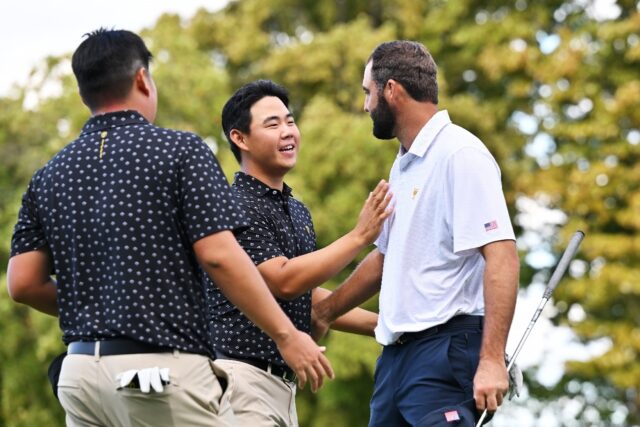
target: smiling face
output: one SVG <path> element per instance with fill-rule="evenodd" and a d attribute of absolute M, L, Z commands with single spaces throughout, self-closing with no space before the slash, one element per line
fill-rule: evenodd
<path fill-rule="evenodd" d="M 251 117 L 250 132 L 246 134 L 235 130 L 235 137 L 239 140 L 238 144 L 242 151 L 242 165 L 246 172 L 268 184 L 282 180 L 285 174 L 295 166 L 300 143 L 300 134 L 292 115 L 288 109 L 279 98 L 272 96 L 267 96 L 254 103 L 250 109 Z"/>
<path fill-rule="evenodd" d="M 376 138 L 387 140 L 395 138 L 395 131 L 396 119 L 387 102 L 383 94 L 382 88 L 379 88 L 372 77 L 372 62 L 369 62 L 365 68 L 362 86 L 365 94 L 364 111 L 369 112 L 373 123 L 373 133 Z"/>

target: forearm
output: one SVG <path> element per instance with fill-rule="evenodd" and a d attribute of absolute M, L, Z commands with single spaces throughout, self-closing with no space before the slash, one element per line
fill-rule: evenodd
<path fill-rule="evenodd" d="M 29 306 L 46 314 L 56 317 L 58 316 L 57 289 L 56 282 L 51 278 L 49 274 L 52 269 L 52 265 L 51 254 L 48 247 L 43 247 L 36 250 L 20 254 L 10 258 L 7 270 L 7 287 L 10 297 L 15 301 Z"/>
<path fill-rule="evenodd" d="M 290 259 L 281 257 L 272 261 L 275 265 L 260 265 L 259 269 L 272 292 L 277 296 L 284 299 L 294 299 L 319 286 L 336 275 L 348 265 L 367 244 L 363 239 L 359 238 L 354 232 L 350 232 L 326 247 L 313 252 Z"/>
<path fill-rule="evenodd" d="M 514 242 L 510 241 L 498 242 L 502 246 L 498 252 L 494 251 L 493 256 L 485 256 L 486 262 L 484 277 L 484 292 L 485 314 L 481 358 L 488 358 L 496 360 L 504 360 L 504 355 L 507 338 L 512 320 L 516 302 L 519 277 L 519 262 Z"/>
<path fill-rule="evenodd" d="M 30 288 L 18 296 L 15 297 L 11 295 L 14 301 L 27 305 L 43 313 L 56 317 L 58 316 L 57 291 L 56 283 L 53 279 L 49 278 L 49 280 L 37 286 Z"/>
<path fill-rule="evenodd" d="M 336 319 L 334 323 L 331 325 L 331 329 L 362 335 L 371 336 L 375 335 L 374 331 L 378 321 L 378 314 L 361 308 L 354 308 Z M 321 288 L 317 288 L 313 294 L 313 304 L 317 304 L 321 300 L 331 295 L 331 291 Z"/>
<path fill-rule="evenodd" d="M 369 253 L 365 259 L 361 262 L 353 273 L 328 297 L 324 299 L 313 307 L 319 317 L 328 322 L 333 322 L 338 318 L 367 300 L 377 293 L 380 289 L 381 284 L 382 268 L 384 257 L 377 249 Z"/>
<path fill-rule="evenodd" d="M 337 318 L 332 325 L 331 329 L 362 335 L 374 337 L 375 335 L 375 330 L 378 320 L 378 314 L 361 308 L 354 308 L 345 314 Z"/>
<path fill-rule="evenodd" d="M 230 232 L 221 232 L 200 240 L 194 244 L 194 249 L 203 268 L 232 304 L 239 308 L 247 317 L 274 340 L 277 344 L 288 338 L 296 329 L 290 320 L 283 312 L 266 285 L 260 274 L 251 261 L 248 255 L 244 252 Z M 206 243 L 207 238 L 211 244 Z"/>

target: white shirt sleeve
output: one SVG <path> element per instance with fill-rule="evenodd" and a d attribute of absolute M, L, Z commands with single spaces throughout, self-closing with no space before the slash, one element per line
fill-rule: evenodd
<path fill-rule="evenodd" d="M 502 189 L 499 167 L 489 152 L 482 146 L 480 147 L 465 147 L 453 153 L 449 160 L 448 177 L 451 195 L 453 250 L 456 254 L 462 254 L 466 251 L 481 247 L 492 242 L 502 240 L 516 240 L 513 230 Z"/>
<path fill-rule="evenodd" d="M 393 213 L 391 216 L 384 221 L 381 233 L 380 234 L 374 243 L 381 254 L 386 254 L 388 243 L 389 232 L 390 224 L 394 215 Z"/>

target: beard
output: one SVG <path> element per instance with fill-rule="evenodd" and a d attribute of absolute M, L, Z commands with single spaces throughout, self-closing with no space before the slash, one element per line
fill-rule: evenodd
<path fill-rule="evenodd" d="M 396 119 L 394 114 L 391 110 L 382 92 L 378 98 L 378 104 L 375 109 L 371 111 L 370 115 L 373 122 L 373 134 L 376 138 L 384 140 L 394 139 L 395 135 L 394 130 L 396 123 Z"/>

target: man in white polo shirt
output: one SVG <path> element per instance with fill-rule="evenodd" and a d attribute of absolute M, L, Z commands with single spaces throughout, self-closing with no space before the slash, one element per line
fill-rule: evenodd
<path fill-rule="evenodd" d="M 328 298 L 313 307 L 317 324 L 326 326 L 344 312 L 380 292 L 380 314 L 375 337 L 384 347 L 376 367 L 374 392 L 372 397 L 370 426 L 417 426 L 435 410 L 461 404 L 471 409 L 496 411 L 509 385 L 504 358 L 505 345 L 515 306 L 518 283 L 519 264 L 514 235 L 501 186 L 500 170 L 491 154 L 477 137 L 451 122 L 447 112 L 437 110 L 438 94 L 435 62 L 422 44 L 406 41 L 394 41 L 380 44 L 368 59 L 364 74 L 365 110 L 372 116 L 374 136 L 380 139 L 398 138 L 401 145 L 390 175 L 390 190 L 394 195 L 395 207 L 372 251 L 345 282 Z M 443 411 L 443 415 L 455 419 L 455 413 Z"/>

